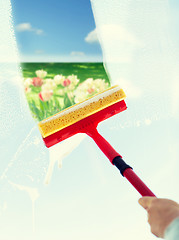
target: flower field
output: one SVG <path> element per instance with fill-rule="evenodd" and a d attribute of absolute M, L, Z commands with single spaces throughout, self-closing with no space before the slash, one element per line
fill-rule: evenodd
<path fill-rule="evenodd" d="M 102 91 L 106 89 L 110 86 L 109 80 L 107 76 L 102 63 L 24 63 L 21 65 L 24 79 L 24 88 L 27 99 L 29 106 L 34 118 L 38 121 L 40 121 L 70 106 L 85 100 L 93 95 Z"/>

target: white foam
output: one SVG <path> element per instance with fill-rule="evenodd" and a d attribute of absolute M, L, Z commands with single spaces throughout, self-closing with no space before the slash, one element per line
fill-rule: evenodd
<path fill-rule="evenodd" d="M 104 92 L 89 99 L 83 102 L 73 106 L 74 107 L 71 107 L 49 118 L 42 121 L 40 122 L 45 123 L 47 122 L 58 118 L 69 113 L 76 111 L 76 110 L 87 106 L 93 102 L 96 102 L 103 98 L 104 98 L 121 89 L 122 88 L 118 86 L 116 87 L 115 87 Z"/>

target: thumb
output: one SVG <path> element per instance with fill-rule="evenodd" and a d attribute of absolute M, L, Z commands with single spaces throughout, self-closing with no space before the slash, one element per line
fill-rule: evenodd
<path fill-rule="evenodd" d="M 152 201 L 156 198 L 152 197 L 143 197 L 139 199 L 138 202 L 144 209 L 148 210 L 148 209 L 151 205 Z"/>

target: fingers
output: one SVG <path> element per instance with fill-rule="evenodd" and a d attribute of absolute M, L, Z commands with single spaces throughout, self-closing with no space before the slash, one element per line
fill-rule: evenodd
<path fill-rule="evenodd" d="M 138 200 L 138 201 L 141 206 L 147 211 L 148 215 L 148 222 L 151 228 L 151 232 L 156 236 L 162 238 L 163 238 L 165 230 L 167 227 L 173 220 L 174 219 L 179 216 L 179 204 L 171 200 L 167 199 L 158 198 L 154 197 L 143 197 Z"/>
<path fill-rule="evenodd" d="M 148 210 L 150 207 L 153 200 L 157 198 L 154 197 L 143 197 L 139 199 L 138 202 L 144 209 Z"/>

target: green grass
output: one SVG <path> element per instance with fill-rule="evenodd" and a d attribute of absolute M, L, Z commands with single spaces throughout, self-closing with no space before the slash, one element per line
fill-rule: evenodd
<path fill-rule="evenodd" d="M 98 79 L 99 78 L 105 79 L 108 83 L 110 81 L 109 80 L 102 63 L 22 63 L 21 65 L 24 78 L 30 78 L 34 77 L 36 69 L 37 70 L 42 69 L 48 72 L 48 74 L 46 78 L 53 78 L 55 75 L 60 74 L 67 76 L 72 74 L 77 75 L 80 80 L 80 82 L 82 82 L 88 78 Z"/>

